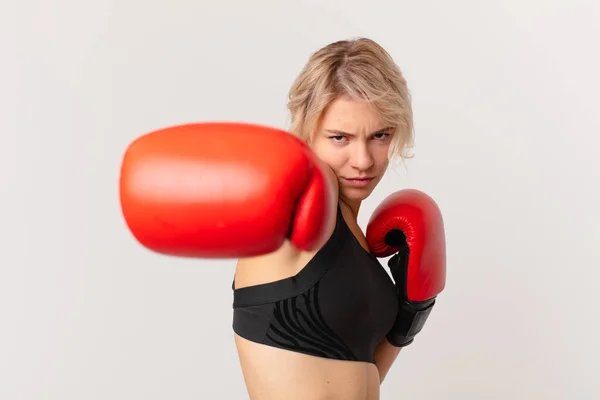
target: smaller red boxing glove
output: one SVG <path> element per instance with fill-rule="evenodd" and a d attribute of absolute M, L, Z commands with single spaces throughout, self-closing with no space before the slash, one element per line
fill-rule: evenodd
<path fill-rule="evenodd" d="M 422 329 L 435 303 L 436 297 L 445 287 L 446 271 L 446 252 L 444 227 L 441 212 L 433 199 L 424 193 L 413 189 L 409 189 L 396 192 L 387 197 L 375 210 L 368 223 L 366 237 L 370 250 L 378 257 L 384 257 L 397 253 L 387 262 L 396 285 L 399 302 L 399 308 L 395 324 L 386 337 L 391 344 L 397 347 L 404 347 L 413 342 L 414 338 Z"/>

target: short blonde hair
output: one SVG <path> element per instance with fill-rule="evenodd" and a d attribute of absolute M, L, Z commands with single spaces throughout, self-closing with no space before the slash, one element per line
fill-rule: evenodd
<path fill-rule="evenodd" d="M 290 89 L 288 96 L 288 109 L 291 114 L 291 123 L 290 132 L 304 140 L 308 139 L 315 130 L 324 111 L 330 102 L 344 94 L 358 100 L 367 101 L 379 112 L 386 124 L 395 128 L 396 132 L 394 140 L 390 148 L 390 159 L 394 156 L 409 158 L 408 149 L 412 148 L 414 140 L 413 116 L 410 93 L 402 72 L 385 49 L 373 40 L 365 37 L 334 42 L 313 53 Z"/>

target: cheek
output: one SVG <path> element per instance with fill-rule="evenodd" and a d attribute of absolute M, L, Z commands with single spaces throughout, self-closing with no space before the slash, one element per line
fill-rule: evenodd
<path fill-rule="evenodd" d="M 376 166 L 376 168 L 381 169 L 386 169 L 389 164 L 389 157 L 388 148 L 382 146 L 381 148 L 376 150 L 374 153 L 374 162 Z"/>
<path fill-rule="evenodd" d="M 339 170 L 339 168 L 343 166 L 346 161 L 346 157 L 345 152 L 341 151 L 331 146 L 316 144 L 312 149 L 317 156 L 324 162 L 327 164 L 335 171 Z"/>
<path fill-rule="evenodd" d="M 335 171 L 337 175 L 343 168 L 346 163 L 345 162 L 345 158 L 340 154 L 331 153 L 329 154 L 324 154 L 322 160 L 334 171 Z"/>

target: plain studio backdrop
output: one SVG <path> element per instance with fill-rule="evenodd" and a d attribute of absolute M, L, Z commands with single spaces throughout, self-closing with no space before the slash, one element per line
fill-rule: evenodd
<path fill-rule="evenodd" d="M 120 162 L 127 144 L 143 133 L 166 126 L 195 121 L 245 121 L 286 128 L 290 122 L 285 106 L 288 89 L 312 51 L 333 41 L 360 36 L 372 37 L 389 51 L 404 72 L 413 95 L 416 131 L 415 157 L 404 165 L 395 165 L 363 207 L 358 220 L 364 229 L 372 210 L 390 192 L 409 187 L 424 190 L 437 200 L 445 216 L 448 252 L 448 283 L 426 326 L 413 345 L 403 350 L 382 386 L 382 399 L 600 399 L 598 321 L 600 165 L 599 71 L 600 5 L 595 1 L 330 1 L 261 1 L 21 0 L 18 4 L 2 2 L 2 89 L 2 253 L 0 283 L 0 398 L 10 400 L 247 399 L 231 329 L 233 260 L 197 260 L 166 257 L 142 249 L 127 230 L 119 208 L 118 185 Z"/>

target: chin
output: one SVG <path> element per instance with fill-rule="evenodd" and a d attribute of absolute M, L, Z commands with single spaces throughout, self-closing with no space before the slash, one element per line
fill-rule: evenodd
<path fill-rule="evenodd" d="M 373 188 L 354 188 L 350 187 L 350 188 L 346 187 L 341 190 L 341 195 L 345 198 L 352 201 L 363 201 L 372 194 Z"/>

